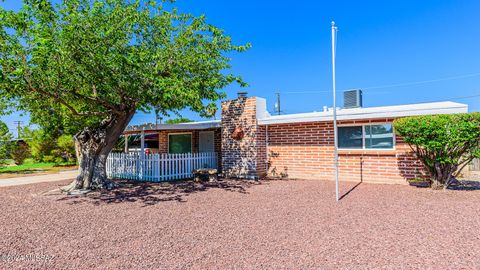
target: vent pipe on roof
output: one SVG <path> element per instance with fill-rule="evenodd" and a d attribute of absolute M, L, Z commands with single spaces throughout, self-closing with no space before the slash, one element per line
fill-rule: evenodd
<path fill-rule="evenodd" d="M 358 89 L 356 89 L 352 90 L 344 91 L 344 108 L 355 108 L 362 107 L 363 105 L 362 90 Z"/>

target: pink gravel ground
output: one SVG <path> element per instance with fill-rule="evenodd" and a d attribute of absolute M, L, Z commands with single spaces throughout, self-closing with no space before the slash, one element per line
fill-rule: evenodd
<path fill-rule="evenodd" d="M 334 182 L 298 181 L 239 182 L 227 181 L 220 185 L 186 183 L 174 186 L 136 186 L 105 194 L 94 194 L 76 198 L 41 194 L 64 183 L 50 183 L 0 188 L 0 269 L 28 268 L 55 269 L 311 269 L 480 269 L 480 191 L 435 191 L 407 186 L 360 184 L 339 203 L 334 202 Z M 342 192 L 348 192 L 356 183 L 342 183 Z M 31 254 L 40 256 L 36 258 L 23 256 Z"/>

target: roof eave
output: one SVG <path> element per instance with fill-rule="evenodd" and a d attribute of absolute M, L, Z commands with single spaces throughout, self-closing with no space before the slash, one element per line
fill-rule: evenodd
<path fill-rule="evenodd" d="M 215 121 L 192 122 L 187 123 L 171 124 L 162 124 L 156 125 L 154 124 L 145 126 L 139 125 L 141 126 L 132 126 L 126 129 L 125 132 L 140 132 L 145 127 L 144 131 L 148 132 L 149 131 L 175 130 L 202 130 L 216 128 L 220 128 L 220 120 L 213 120 Z"/>
<path fill-rule="evenodd" d="M 468 113 L 468 105 L 456 103 L 459 104 L 451 107 L 439 108 L 430 108 L 415 110 L 401 110 L 393 111 L 375 112 L 367 113 L 363 112 L 353 113 L 349 113 L 344 110 L 339 110 L 337 114 L 337 121 L 360 120 L 365 120 L 383 118 L 398 118 L 402 117 L 426 115 L 447 114 Z M 294 115 L 274 116 L 257 120 L 259 125 L 281 124 L 310 122 L 322 122 L 333 121 L 333 116 L 331 112 L 327 114 L 322 112 L 323 113 L 315 113 Z"/>

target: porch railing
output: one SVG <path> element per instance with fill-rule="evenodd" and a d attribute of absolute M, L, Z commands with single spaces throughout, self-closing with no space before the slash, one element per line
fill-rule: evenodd
<path fill-rule="evenodd" d="M 218 156 L 214 151 L 209 153 L 166 154 L 153 154 L 129 153 L 112 153 L 108 156 L 106 169 L 108 178 L 112 178 L 157 182 L 185 179 L 193 177 L 192 170 L 202 168 L 218 168 Z"/>

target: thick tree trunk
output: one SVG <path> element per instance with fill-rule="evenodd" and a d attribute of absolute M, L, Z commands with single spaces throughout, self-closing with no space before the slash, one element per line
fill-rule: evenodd
<path fill-rule="evenodd" d="M 98 128 L 86 128 L 74 137 L 77 153 L 77 157 L 79 161 L 79 173 L 75 180 L 69 185 L 62 190 L 69 192 L 75 190 L 86 189 L 90 190 L 95 189 L 109 189 L 113 187 L 112 183 L 107 179 L 106 170 L 106 163 L 108 155 L 115 145 L 117 140 L 124 130 L 135 113 L 134 108 L 123 115 L 114 115 L 103 121 Z"/>
<path fill-rule="evenodd" d="M 432 189 L 443 189 L 441 188 L 447 189 L 450 184 L 451 181 L 455 172 L 457 171 L 458 167 L 457 165 L 449 164 L 441 164 L 440 162 L 436 162 L 434 165 L 434 169 L 435 168 L 432 172 L 432 177 L 433 177 L 431 185 Z"/>

